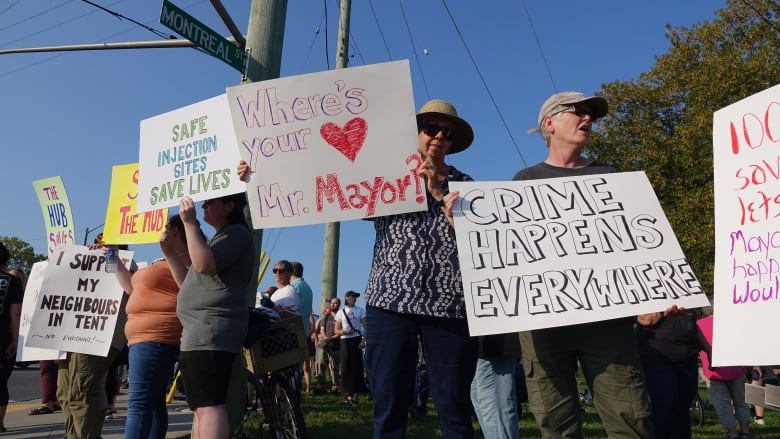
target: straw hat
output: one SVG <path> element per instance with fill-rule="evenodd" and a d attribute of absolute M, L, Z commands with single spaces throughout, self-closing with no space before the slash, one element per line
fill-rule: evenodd
<path fill-rule="evenodd" d="M 455 125 L 455 135 L 452 146 L 447 154 L 452 154 L 460 152 L 469 147 L 473 141 L 474 135 L 472 128 L 466 121 L 458 116 L 457 111 L 451 103 L 443 100 L 434 99 L 427 102 L 421 107 L 416 117 L 418 125 L 428 116 L 434 115 L 446 118 Z"/>

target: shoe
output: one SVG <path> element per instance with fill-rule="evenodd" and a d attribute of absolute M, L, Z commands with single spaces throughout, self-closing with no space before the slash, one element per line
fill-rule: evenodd
<path fill-rule="evenodd" d="M 739 435 L 739 439 L 753 439 L 753 436 L 749 433 L 742 433 Z"/>
<path fill-rule="evenodd" d="M 30 410 L 27 415 L 38 415 L 49 414 L 53 413 L 53 410 L 49 409 L 46 405 Z"/>
<path fill-rule="evenodd" d="M 759 425 L 765 425 L 765 421 L 764 418 L 756 418 L 755 421 L 756 424 Z"/>

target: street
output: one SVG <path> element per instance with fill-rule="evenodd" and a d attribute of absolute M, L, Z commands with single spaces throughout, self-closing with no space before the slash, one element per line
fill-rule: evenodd
<path fill-rule="evenodd" d="M 17 402 L 35 400 L 40 400 L 41 393 L 40 386 L 40 372 L 36 362 L 25 368 L 15 368 L 11 375 L 8 383 L 10 399 L 10 403 Z"/>

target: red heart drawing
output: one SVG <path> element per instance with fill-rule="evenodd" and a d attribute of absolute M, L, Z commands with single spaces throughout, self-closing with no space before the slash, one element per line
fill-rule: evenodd
<path fill-rule="evenodd" d="M 363 118 L 355 117 L 345 123 L 344 127 L 342 128 L 335 124 L 329 122 L 322 125 L 320 129 L 320 134 L 325 141 L 340 152 L 353 163 L 358 153 L 362 147 L 367 134 L 367 123 Z"/>

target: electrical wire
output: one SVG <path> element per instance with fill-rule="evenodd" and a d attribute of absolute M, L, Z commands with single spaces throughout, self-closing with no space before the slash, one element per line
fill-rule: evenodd
<path fill-rule="evenodd" d="M 16 1 L 6 7 L 5 9 L 1 10 L 0 11 L 0 15 L 1 15 L 9 10 L 14 6 L 20 2 L 22 0 L 16 0 Z"/>
<path fill-rule="evenodd" d="M 414 45 L 414 43 L 411 32 L 405 9 L 401 0 L 399 3 L 404 21 L 407 31 L 412 49 L 420 76 L 421 76 L 424 88 L 426 95 L 426 100 L 430 100 L 430 94 L 425 76 L 422 67 L 421 63 Z"/>
<path fill-rule="evenodd" d="M 760 11 L 751 3 L 747 0 L 740 0 L 755 12 L 757 17 L 768 25 L 774 29 L 780 34 L 780 28 L 778 28 L 777 24 L 773 23 L 766 19 Z"/>
<path fill-rule="evenodd" d="M 74 0 L 70 0 L 54 6 L 50 8 L 13 23 L 3 27 L 0 27 L 0 31 L 2 31 L 23 23 L 38 17 L 61 7 L 73 1 Z M 7 11 L 11 7 L 7 8 L 3 12 Z"/>
<path fill-rule="evenodd" d="M 324 13 L 320 21 L 320 22 L 315 29 L 314 35 L 307 51 L 302 65 L 299 71 L 301 72 L 305 71 L 306 64 L 307 64 L 311 54 L 314 46 L 319 36 L 320 30 L 325 19 Z"/>
<path fill-rule="evenodd" d="M 530 28 L 534 36 L 536 43 L 541 55 L 546 71 L 551 82 L 553 87 L 554 92 L 557 93 L 558 89 L 555 83 L 550 67 L 548 63 L 542 46 L 527 7 L 526 1 L 522 0 L 522 4 L 525 12 L 529 22 Z"/>
<path fill-rule="evenodd" d="M 329 40 L 328 35 L 329 21 L 327 7 L 327 0 L 323 0 L 324 5 L 325 21 L 325 50 L 326 64 L 327 70 L 330 70 L 330 65 L 328 47 L 328 42 Z"/>
<path fill-rule="evenodd" d="M 120 20 L 126 20 L 142 28 L 147 30 L 160 37 L 166 39 L 176 39 L 177 37 L 169 33 L 160 31 L 150 26 L 148 26 L 136 20 L 127 17 L 117 12 L 111 10 L 105 7 L 99 5 L 89 0 L 80 0 L 111 15 Z"/>
<path fill-rule="evenodd" d="M 476 70 L 479 77 L 494 107 L 512 142 L 524 165 L 527 167 L 527 163 L 512 133 L 487 84 L 470 50 L 467 45 L 465 40 L 452 14 L 447 5 L 445 0 L 441 0 L 445 9 L 471 61 L 473 66 Z"/>
<path fill-rule="evenodd" d="M 379 33 L 383 43 L 386 50 L 389 61 L 393 60 L 388 44 L 383 33 L 378 19 L 374 8 L 372 0 L 369 0 L 368 3 Z"/>

